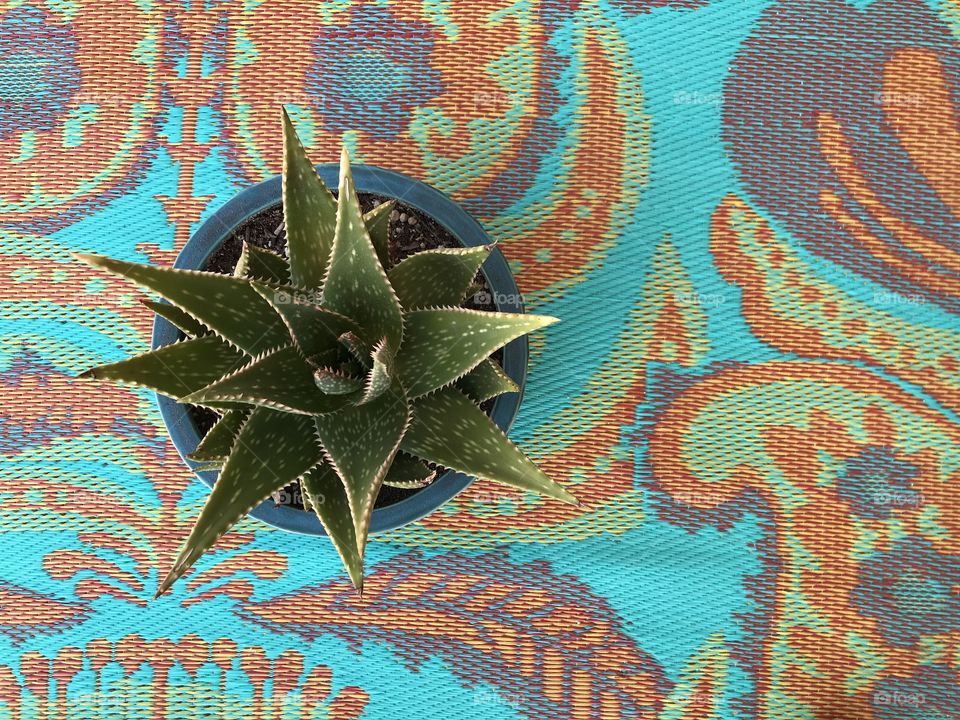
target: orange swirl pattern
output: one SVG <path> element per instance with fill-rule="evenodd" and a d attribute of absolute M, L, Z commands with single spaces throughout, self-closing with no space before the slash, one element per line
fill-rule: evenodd
<path fill-rule="evenodd" d="M 866 369 L 818 362 L 773 362 L 723 370 L 709 375 L 678 396 L 660 414 L 649 438 L 649 455 L 656 482 L 663 491 L 701 512 L 705 522 L 717 522 L 726 506 L 747 494 L 760 498 L 751 511 L 770 516 L 769 570 L 755 580 L 757 597 L 765 597 L 763 636 L 750 639 L 740 661 L 758 672 L 756 697 L 743 701 L 750 712 L 762 717 L 782 717 L 790 708 L 826 718 L 839 711 L 872 717 L 876 676 L 868 667 L 880 662 L 887 676 L 905 678 L 931 662 L 928 646 L 919 641 L 905 647 L 891 640 L 888 624 L 916 622 L 914 618 L 871 613 L 855 604 L 867 556 L 889 552 L 905 537 L 924 538 L 943 557 L 960 555 L 960 515 L 950 487 L 960 476 L 955 449 L 960 441 L 960 429 L 926 404 Z M 907 481 L 847 490 L 854 464 L 867 448 L 883 448 L 913 468 Z M 955 651 L 960 641 L 960 627 L 938 627 L 927 639 L 936 646 L 935 660 L 958 672 Z M 955 592 L 957 575 L 944 578 L 949 592 Z M 934 596 L 915 600 L 921 604 L 939 602 Z"/>

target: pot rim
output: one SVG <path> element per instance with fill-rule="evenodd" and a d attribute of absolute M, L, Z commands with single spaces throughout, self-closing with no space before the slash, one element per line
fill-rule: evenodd
<path fill-rule="evenodd" d="M 491 239 L 476 220 L 447 195 L 420 181 L 402 174 L 375 166 L 358 164 L 351 167 L 357 191 L 394 198 L 430 216 L 444 227 L 465 247 L 491 244 Z M 174 268 L 199 269 L 237 226 L 253 215 L 280 202 L 282 198 L 282 177 L 276 176 L 240 191 L 206 219 L 191 237 L 174 262 Z M 373 510 L 370 534 L 389 531 L 419 520 L 439 508 L 472 483 L 474 478 L 448 469 L 429 486 L 393 504 Z M 520 386 L 520 391 L 495 397 L 490 414 L 492 420 L 506 433 L 511 426 L 521 405 L 525 383 L 529 350 L 527 336 L 522 336 L 503 347 L 503 370 Z M 157 404 L 170 437 L 182 459 L 208 487 L 213 487 L 218 473 L 194 469 L 199 464 L 186 458 L 198 445 L 200 437 L 185 406 L 157 393 Z M 498 311 L 524 313 L 523 300 L 506 260 L 499 249 L 495 247 L 481 269 L 493 292 L 493 301 Z M 326 535 L 323 527 L 314 513 L 274 504 L 268 500 L 251 510 L 250 515 L 272 526 L 292 532 L 311 535 Z M 179 330 L 158 315 L 153 326 L 152 349 L 169 344 L 179 338 Z M 315 166 L 327 187 L 337 187 L 339 165 L 329 163 Z"/>

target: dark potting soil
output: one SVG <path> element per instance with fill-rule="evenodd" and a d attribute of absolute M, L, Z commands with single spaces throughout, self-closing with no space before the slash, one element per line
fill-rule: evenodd
<path fill-rule="evenodd" d="M 228 274 L 232 274 L 241 254 L 245 242 L 286 256 L 286 236 L 283 221 L 283 206 L 279 203 L 253 216 L 240 225 L 211 256 L 205 264 L 203 270 Z M 403 203 L 398 201 L 391 215 L 390 230 L 390 252 L 392 261 L 396 263 L 408 256 L 424 250 L 442 247 L 461 247 L 455 237 L 433 218 Z M 465 307 L 481 310 L 496 310 L 489 287 L 483 273 L 477 273 L 478 292 L 464 303 Z M 189 405 L 188 412 L 202 438 L 218 419 L 213 410 Z M 417 493 L 419 489 L 403 489 L 382 486 L 375 504 L 376 508 L 388 506 Z M 303 509 L 298 484 L 291 484 L 275 496 L 277 504 Z M 361 193 L 359 197 L 362 210 L 366 212 L 389 199 L 383 196 Z M 493 401 L 487 401 L 480 406 L 488 414 L 492 409 Z M 502 350 L 493 355 L 496 361 L 502 364 Z M 435 477 L 440 477 L 446 468 L 437 467 Z"/>

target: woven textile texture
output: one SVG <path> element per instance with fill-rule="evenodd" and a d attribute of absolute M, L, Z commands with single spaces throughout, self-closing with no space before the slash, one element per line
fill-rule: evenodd
<path fill-rule="evenodd" d="M 926 720 L 960 717 L 960 4 L 957 0 L 444 0 L 319 1 L 49 0 L 3 3 L 0 20 L 0 718 L 313 718 L 613 719 Z M 446 191 L 482 222 L 510 260 L 529 309 L 563 319 L 533 338 L 529 384 L 512 437 L 585 503 L 579 509 L 479 483 L 421 522 L 377 537 L 367 552 L 367 592 L 357 600 L 327 539 L 294 535 L 245 519 L 164 598 L 150 600 L 207 494 L 169 442 L 151 392 L 72 380 L 80 370 L 147 349 L 153 320 L 130 285 L 71 260 L 71 250 L 169 266 L 194 229 L 238 190 L 280 172 L 279 105 L 287 105 L 316 161 L 333 161 L 345 142 L 356 160 L 407 173 Z"/>

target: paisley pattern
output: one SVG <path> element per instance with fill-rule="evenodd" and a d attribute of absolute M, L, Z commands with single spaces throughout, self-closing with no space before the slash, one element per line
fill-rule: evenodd
<path fill-rule="evenodd" d="M 0 17 L 0 718 L 443 718 L 886 720 L 960 718 L 960 149 L 960 5 L 954 0 L 537 0 L 158 3 L 146 0 L 9 3 Z M 463 203 L 501 244 L 530 308 L 564 320 L 533 339 L 530 378 L 514 434 L 551 476 L 574 488 L 584 507 L 576 509 L 479 483 L 424 520 L 378 537 L 368 550 L 371 573 L 362 599 L 351 592 L 326 544 L 245 520 L 168 595 L 152 602 L 158 569 L 168 565 L 206 494 L 175 455 L 149 392 L 73 381 L 76 370 L 146 349 L 152 324 L 128 286 L 70 261 L 73 250 L 169 265 L 198 224 L 243 186 L 279 172 L 278 105 L 287 104 L 314 156 L 332 158 L 343 141 L 358 159 L 422 178 Z"/>

